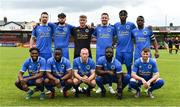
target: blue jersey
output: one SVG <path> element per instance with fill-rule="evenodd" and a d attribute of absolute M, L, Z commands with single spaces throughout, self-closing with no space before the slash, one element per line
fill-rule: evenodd
<path fill-rule="evenodd" d="M 60 62 L 57 62 L 54 57 L 52 57 L 48 59 L 46 69 L 47 72 L 51 72 L 54 76 L 58 77 L 62 77 L 69 72 L 66 72 L 72 69 L 70 63 L 70 62 L 67 58 L 63 57 L 62 57 Z"/>
<path fill-rule="evenodd" d="M 154 73 L 158 72 L 157 65 L 156 66 L 156 61 L 154 59 L 150 58 L 149 58 L 147 62 L 143 62 L 142 58 L 143 57 L 139 58 L 136 60 L 132 69 L 132 72 L 134 72 L 139 76 L 143 78 L 148 81 L 148 80 L 152 78 L 153 74 Z"/>
<path fill-rule="evenodd" d="M 90 76 L 91 73 L 94 72 L 95 72 L 95 65 L 94 61 L 90 58 L 89 57 L 86 63 L 83 63 L 81 57 L 77 57 L 79 58 L 75 58 L 73 62 L 73 67 L 74 71 L 78 73 L 80 76 L 85 76 L 83 75 Z"/>
<path fill-rule="evenodd" d="M 104 69 L 102 70 L 108 71 L 106 70 L 115 71 L 113 72 L 117 74 L 118 73 L 122 73 L 122 68 L 121 63 L 116 59 L 114 57 L 111 63 L 107 62 L 106 58 L 104 57 L 106 56 L 103 56 L 99 58 L 97 62 L 96 66 L 102 67 Z"/>
<path fill-rule="evenodd" d="M 40 53 L 51 53 L 52 36 L 52 32 L 53 34 L 52 29 L 52 28 L 46 25 L 39 25 L 35 27 L 32 32 L 32 37 L 35 37 L 36 39 L 36 47 L 39 49 Z"/>
<path fill-rule="evenodd" d="M 136 44 L 135 48 L 135 52 L 134 55 L 135 59 L 142 57 L 141 56 L 142 49 L 145 48 L 145 47 L 150 49 L 150 41 L 155 39 L 154 35 L 153 34 L 152 30 L 148 29 L 150 28 L 145 28 L 140 30 L 137 28 L 133 30 L 132 33 L 135 40 L 135 44 Z"/>
<path fill-rule="evenodd" d="M 35 62 L 33 62 L 32 58 L 28 58 L 24 63 L 22 66 L 21 70 L 20 71 L 24 73 L 24 72 L 28 71 L 30 77 L 31 76 L 32 76 L 39 73 L 41 71 L 45 71 L 46 69 L 46 60 L 44 58 L 40 57 L 37 58 L 39 59 Z"/>
<path fill-rule="evenodd" d="M 73 27 L 72 25 L 66 24 L 64 26 L 60 25 L 57 24 L 59 23 L 48 23 L 49 26 L 52 26 L 53 30 L 54 38 L 54 43 L 55 49 L 58 48 L 67 48 L 69 44 L 69 40 L 71 33 L 71 31 Z"/>
<path fill-rule="evenodd" d="M 109 26 L 97 26 L 95 29 L 93 34 L 96 38 L 97 39 L 96 44 L 96 54 L 98 54 L 102 56 L 104 56 L 105 52 L 105 48 L 109 46 L 112 46 L 113 40 L 115 34 L 114 27 L 111 25 L 107 25 Z M 98 59 L 99 58 L 95 59 L 98 60 Z"/>
<path fill-rule="evenodd" d="M 131 31 L 135 28 L 136 28 L 135 24 L 130 22 L 125 23 L 127 24 L 122 24 L 119 22 L 114 25 L 115 29 L 115 33 L 118 39 L 116 50 L 118 52 L 133 52 L 133 46 L 132 35 Z"/>

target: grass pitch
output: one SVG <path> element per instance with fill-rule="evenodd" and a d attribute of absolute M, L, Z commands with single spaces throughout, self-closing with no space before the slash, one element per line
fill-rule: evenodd
<path fill-rule="evenodd" d="M 39 98 L 39 92 L 36 92 L 33 96 L 31 100 L 25 100 L 26 93 L 20 90 L 15 87 L 14 83 L 17 78 L 17 73 L 21 67 L 22 63 L 26 60 L 25 59 L 29 57 L 29 53 L 27 48 L 12 48 L 0 47 L 0 106 L 180 106 L 180 53 L 171 55 L 165 50 L 160 50 L 160 58 L 157 59 L 158 67 L 161 77 L 165 80 L 165 84 L 164 87 L 157 91 L 153 93 L 156 98 L 155 99 L 151 99 L 147 97 L 145 93 L 142 93 L 140 98 L 136 99 L 133 97 L 134 95 L 126 90 L 125 88 L 123 95 L 123 99 L 121 100 L 117 100 L 114 95 L 109 94 L 107 88 L 107 95 L 105 98 L 101 98 L 99 94 L 95 94 L 95 92 L 92 92 L 92 97 L 87 97 L 84 95 L 80 95 L 80 98 L 74 98 L 73 94 L 70 92 L 69 98 L 63 98 L 62 94 L 58 91 L 57 92 L 55 99 L 49 99 L 47 96 L 44 101 L 40 101 Z M 73 49 L 70 49 L 70 58 L 72 64 L 73 53 Z M 94 56 L 92 57 L 95 58 L 95 49 L 92 50 Z M 123 68 L 124 72 L 126 70 L 123 64 Z M 113 84 L 115 90 L 115 83 L 114 85 Z"/>

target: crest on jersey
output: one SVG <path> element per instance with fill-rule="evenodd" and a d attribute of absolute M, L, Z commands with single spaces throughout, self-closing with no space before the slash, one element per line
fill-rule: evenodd
<path fill-rule="evenodd" d="M 67 27 L 65 27 L 64 26 L 63 31 L 67 32 Z"/>
<path fill-rule="evenodd" d="M 139 66 L 140 70 L 142 67 L 143 66 Z"/>
<path fill-rule="evenodd" d="M 148 69 L 151 69 L 152 67 L 152 65 L 150 63 L 148 66 Z"/>
<path fill-rule="evenodd" d="M 85 29 L 85 32 L 88 33 L 89 31 L 89 29 Z"/>
<path fill-rule="evenodd" d="M 37 64 L 37 69 L 40 69 L 40 63 Z"/>
<path fill-rule="evenodd" d="M 128 29 L 129 31 L 130 27 L 129 24 L 128 26 L 127 24 L 126 29 Z"/>
<path fill-rule="evenodd" d="M 47 31 L 50 31 L 51 30 L 50 27 L 47 27 Z"/>
<path fill-rule="evenodd" d="M 90 70 L 90 65 L 86 65 L 86 69 L 89 70 Z"/>
<path fill-rule="evenodd" d="M 63 70 L 65 66 L 63 65 L 61 65 L 61 67 Z"/>
<path fill-rule="evenodd" d="M 111 32 L 111 29 L 109 28 L 106 29 L 108 30 L 106 31 Z"/>
<path fill-rule="evenodd" d="M 143 34 L 146 35 L 147 35 L 147 31 L 144 31 Z"/>
<path fill-rule="evenodd" d="M 115 65 L 111 65 L 111 69 L 114 70 L 115 69 Z"/>

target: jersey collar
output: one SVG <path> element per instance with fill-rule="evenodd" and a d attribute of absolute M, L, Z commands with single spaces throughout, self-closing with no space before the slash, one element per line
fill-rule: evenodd
<path fill-rule="evenodd" d="M 37 62 L 41 59 L 40 58 L 39 56 L 36 62 Z M 33 61 L 32 57 L 31 59 L 30 59 L 32 63 Z"/>
<path fill-rule="evenodd" d="M 63 59 L 63 57 L 61 57 L 60 63 L 62 63 Z M 53 56 L 54 61 L 58 63 L 54 57 Z"/>
<path fill-rule="evenodd" d="M 115 59 L 113 56 L 111 63 L 113 63 Z M 108 62 L 107 59 L 106 62 Z M 105 59 L 106 59 L 106 58 L 105 57 Z"/>
<path fill-rule="evenodd" d="M 143 58 L 142 60 L 142 56 L 140 59 L 142 63 L 144 63 Z M 146 63 L 148 63 L 150 59 L 149 57 Z"/>
<path fill-rule="evenodd" d="M 83 63 L 81 56 L 80 58 L 80 62 Z M 86 61 L 87 64 L 88 62 L 89 57 Z"/>
<path fill-rule="evenodd" d="M 101 26 L 106 26 L 111 25 L 109 23 L 105 25 L 101 24 Z"/>
<path fill-rule="evenodd" d="M 44 24 L 41 23 L 40 26 L 48 26 L 48 23 Z"/>

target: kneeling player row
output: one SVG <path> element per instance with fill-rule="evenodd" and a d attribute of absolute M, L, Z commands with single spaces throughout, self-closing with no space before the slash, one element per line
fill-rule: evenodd
<path fill-rule="evenodd" d="M 78 98 L 80 93 L 78 88 L 81 83 L 84 83 L 88 85 L 88 88 L 84 92 L 88 95 L 86 96 L 91 96 L 90 92 L 96 85 L 96 84 L 100 87 L 101 91 L 101 96 L 104 97 L 106 93 L 105 89 L 104 84 L 111 83 L 117 83 L 117 98 L 122 100 L 122 92 L 126 85 L 129 84 L 129 87 L 135 89 L 136 93 L 135 97 L 140 97 L 140 88 L 142 84 L 148 90 L 148 94 L 151 98 L 155 98 L 152 94 L 153 90 L 161 88 L 165 82 L 159 78 L 159 73 L 157 69 L 156 63 L 153 59 L 149 58 L 150 52 L 149 48 L 144 48 L 142 52 L 142 57 L 136 60 L 132 69 L 131 77 L 129 75 L 122 73 L 121 63 L 113 57 L 113 47 L 107 47 L 105 51 L 105 55 L 99 58 L 96 65 L 92 59 L 88 57 L 88 49 L 83 48 L 80 53 L 80 57 L 74 59 L 73 64 L 73 68 L 71 68 L 70 61 L 64 57 L 62 57 L 62 49 L 55 49 L 54 56 L 46 62 L 44 58 L 38 56 L 40 51 L 36 48 L 30 48 L 30 54 L 31 58 L 27 59 L 23 65 L 22 69 L 20 70 L 18 75 L 18 79 L 15 84 L 18 88 L 27 92 L 27 96 L 26 99 L 30 99 L 34 91 L 28 88 L 31 86 L 36 86 L 36 89 L 41 91 L 40 98 L 42 101 L 45 96 L 44 90 L 44 86 L 51 91 L 51 97 L 54 97 L 55 93 L 55 86 L 59 88 L 63 86 L 63 93 L 64 97 L 68 97 L 67 92 L 72 86 L 76 90 L 74 96 Z M 23 76 L 25 71 L 28 71 L 29 76 Z"/>

